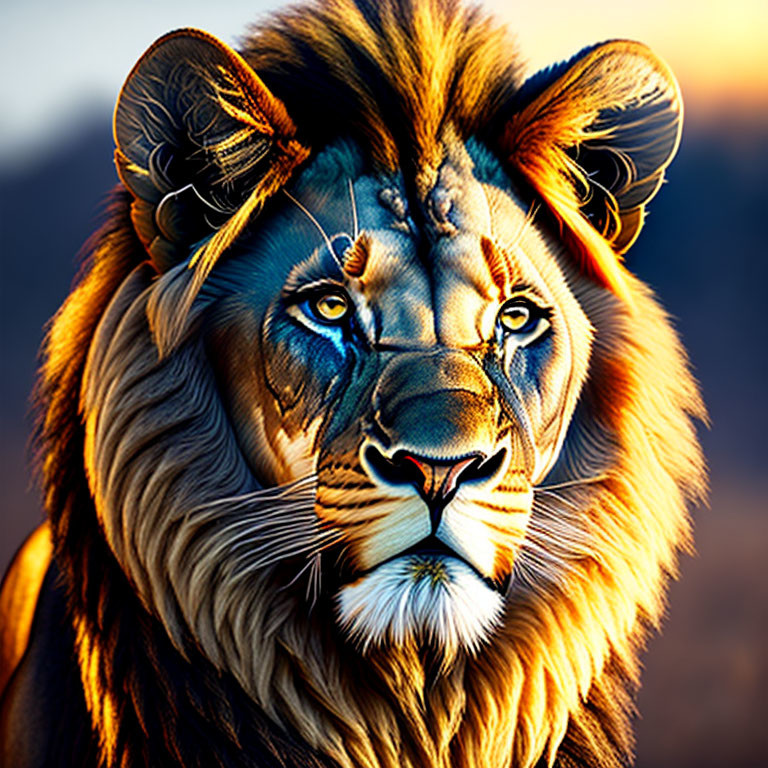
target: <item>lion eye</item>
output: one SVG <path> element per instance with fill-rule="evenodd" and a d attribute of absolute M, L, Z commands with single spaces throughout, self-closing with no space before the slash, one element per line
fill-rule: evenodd
<path fill-rule="evenodd" d="M 526 342 L 529 343 L 546 331 L 551 326 L 543 310 L 532 302 L 521 298 L 515 298 L 503 305 L 498 316 L 498 322 L 505 333 L 527 337 Z"/>
<path fill-rule="evenodd" d="M 334 291 L 321 294 L 315 298 L 310 303 L 311 309 L 316 318 L 322 322 L 329 323 L 338 323 L 344 319 L 347 315 L 349 310 L 349 300 L 346 295 L 340 292 Z"/>
<path fill-rule="evenodd" d="M 500 321 L 505 329 L 512 332 L 522 332 L 530 322 L 531 318 L 531 312 L 528 306 L 518 304 L 507 307 L 503 309 L 500 315 Z"/>

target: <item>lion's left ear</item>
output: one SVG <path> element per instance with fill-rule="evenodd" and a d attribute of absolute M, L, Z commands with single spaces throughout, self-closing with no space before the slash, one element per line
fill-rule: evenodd
<path fill-rule="evenodd" d="M 567 62 L 537 74 L 524 84 L 516 100 L 514 112 L 505 126 L 499 149 L 535 190 L 562 224 L 565 239 L 581 259 L 582 268 L 624 296 L 623 270 L 618 257 L 630 247 L 642 227 L 645 205 L 656 193 L 663 180 L 664 171 L 678 149 L 682 122 L 682 102 L 676 80 L 666 65 L 644 45 L 629 41 L 612 41 L 589 48 Z"/>
<path fill-rule="evenodd" d="M 246 224 L 250 214 L 286 181 L 296 166 L 306 158 L 309 151 L 295 140 L 295 127 L 285 109 L 243 59 L 217 38 L 196 29 L 182 29 L 160 38 L 140 59 L 124 84 L 115 111 L 116 164 L 121 180 L 135 197 L 131 212 L 135 230 L 160 272 L 188 258 L 192 248 L 203 241 L 194 257 L 201 279 Z"/>

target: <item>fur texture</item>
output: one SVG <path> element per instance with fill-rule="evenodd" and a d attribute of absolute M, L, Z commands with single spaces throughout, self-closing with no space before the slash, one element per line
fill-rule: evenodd
<path fill-rule="evenodd" d="M 330 1 L 276 15 L 245 41 L 241 60 L 204 36 L 168 38 L 184 52 L 211 43 L 215 73 L 182 92 L 224 110 L 220 122 L 200 117 L 195 148 L 158 167 L 159 145 L 176 147 L 195 116 L 173 91 L 170 127 L 155 120 L 119 138 L 118 166 L 128 191 L 116 191 L 108 223 L 92 240 L 80 281 L 50 327 L 39 389 L 41 462 L 57 563 L 67 590 L 67 613 L 93 736 L 89 749 L 99 765 L 339 765 L 345 768 L 620 766 L 632 761 L 629 720 L 638 673 L 637 652 L 662 613 L 664 587 L 691 535 L 685 504 L 704 492 L 704 471 L 692 421 L 705 414 L 681 344 L 648 289 L 621 267 L 616 254 L 630 244 L 677 144 L 680 97 L 663 64 L 635 43 L 595 49 L 521 89 L 519 67 L 504 31 L 480 13 L 449 2 Z M 370 422 L 398 446 L 439 466 L 475 455 L 503 457 L 495 468 L 462 485 L 432 524 L 415 483 L 383 482 L 369 465 Z M 318 294 L 304 291 L 331 273 L 353 310 L 361 352 L 353 354 L 347 332 L 318 318 Z M 498 315 L 524 284 L 548 306 L 529 336 L 509 339 Z M 227 222 L 190 234 L 185 230 L 185 172 L 193 173 L 196 198 Z M 127 84 L 121 107 L 154 114 L 153 83 L 174 81 L 150 76 Z M 460 558 L 424 555 L 401 556 L 417 540 L 436 535 Z M 429 404 L 419 431 L 403 424 L 411 403 Z M 603 144 L 629 176 L 609 175 Z M 148 53 L 135 77 L 162 65 Z M 619 64 L 628 67 L 613 86 L 602 82 Z M 535 386 L 521 377 L 539 367 Z"/>

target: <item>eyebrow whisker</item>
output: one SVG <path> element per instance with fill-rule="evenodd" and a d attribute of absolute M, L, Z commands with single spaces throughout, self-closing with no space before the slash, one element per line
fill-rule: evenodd
<path fill-rule="evenodd" d="M 509 248 L 511 250 L 517 248 L 525 232 L 533 223 L 533 221 L 540 207 L 539 202 L 534 200 L 531 204 L 525 217 Z"/>
<path fill-rule="evenodd" d="M 358 218 L 356 202 L 352 179 L 348 177 L 348 186 L 351 203 L 353 223 L 353 240 L 357 241 L 359 232 L 358 227 Z"/>
<path fill-rule="evenodd" d="M 318 221 L 310 212 L 307 208 L 292 195 L 288 191 L 283 189 L 283 193 L 299 208 L 318 230 L 323 238 L 330 253 L 339 266 L 340 267 L 344 267 L 343 266 L 335 252 L 329 237 Z"/>

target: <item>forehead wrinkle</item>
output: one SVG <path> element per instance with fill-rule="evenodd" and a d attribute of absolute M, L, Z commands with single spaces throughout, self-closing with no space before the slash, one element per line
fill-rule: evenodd
<path fill-rule="evenodd" d="M 512 245 L 510 250 L 514 258 L 510 260 L 510 264 L 513 265 L 515 271 L 514 276 L 515 279 L 511 281 L 511 286 L 522 283 L 529 282 L 526 278 L 525 272 L 526 267 L 535 279 L 532 287 L 536 288 L 545 295 L 542 297 L 553 303 L 555 294 L 552 286 L 542 273 L 535 261 L 523 248 L 519 243 Z"/>
<path fill-rule="evenodd" d="M 309 284 L 322 282 L 329 279 L 343 282 L 343 274 L 337 259 L 329 251 L 325 244 L 319 246 L 308 256 L 296 263 L 287 276 L 284 287 L 284 293 L 291 293 Z"/>
<path fill-rule="evenodd" d="M 493 220 L 491 200 L 488 195 L 485 184 L 479 183 L 488 208 L 490 225 L 490 231 L 491 237 L 482 235 L 480 240 L 481 250 L 485 259 L 490 275 L 500 292 L 504 293 L 504 289 L 509 280 L 510 268 L 509 261 L 504 252 L 500 253 L 493 239 Z"/>

